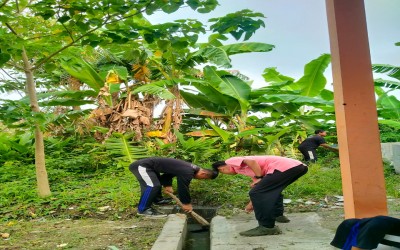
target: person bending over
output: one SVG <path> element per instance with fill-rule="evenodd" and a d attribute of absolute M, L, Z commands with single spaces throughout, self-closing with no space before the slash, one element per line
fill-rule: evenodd
<path fill-rule="evenodd" d="M 153 202 L 160 196 L 162 187 L 164 187 L 164 192 L 173 193 L 172 182 L 173 178 L 176 177 L 177 181 L 178 196 L 183 204 L 183 210 L 190 213 L 193 209 L 191 202 L 191 199 L 189 191 L 189 186 L 192 179 L 215 179 L 219 173 L 210 169 L 201 168 L 189 162 L 177 159 L 158 157 L 151 157 L 138 160 L 132 163 L 129 167 L 130 171 L 134 174 L 140 184 L 141 194 L 138 207 L 138 215 L 141 215 L 155 217 L 161 217 L 165 216 L 152 207 Z"/>
<path fill-rule="evenodd" d="M 306 162 L 313 162 L 313 163 L 317 161 L 317 157 L 316 150 L 319 146 L 338 152 L 338 149 L 327 144 L 324 138 L 327 134 L 327 132 L 319 129 L 315 131 L 315 135 L 312 136 L 307 138 L 298 146 L 298 150 L 303 154 L 304 160 Z"/>
<path fill-rule="evenodd" d="M 216 162 L 212 164 L 213 169 L 218 170 L 220 173 L 233 175 L 240 174 L 248 176 L 252 178 L 251 190 L 249 191 L 250 201 L 245 209 L 247 212 L 254 211 L 259 226 L 255 228 L 239 233 L 243 236 L 255 236 L 280 234 L 281 230 L 275 225 L 275 221 L 285 223 L 291 221 L 283 215 L 284 211 L 283 198 L 282 191 L 289 185 L 308 172 L 308 167 L 298 160 L 277 156 L 240 156 L 230 158 L 224 161 Z"/>

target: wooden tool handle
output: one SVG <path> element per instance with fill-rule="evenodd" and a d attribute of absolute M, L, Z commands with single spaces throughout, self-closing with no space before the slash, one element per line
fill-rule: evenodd
<path fill-rule="evenodd" d="M 198 222 L 202 225 L 207 226 L 211 225 L 210 224 L 210 223 L 198 214 L 193 211 L 192 211 L 188 213 Z M 170 197 L 174 199 L 179 206 L 183 207 L 183 203 L 179 200 L 180 199 L 173 194 L 168 192 L 166 192 Z"/>

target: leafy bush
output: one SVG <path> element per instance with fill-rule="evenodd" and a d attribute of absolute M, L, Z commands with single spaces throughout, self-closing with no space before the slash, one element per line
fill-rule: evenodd
<path fill-rule="evenodd" d="M 15 164 L 16 165 L 33 163 L 34 154 L 33 141 L 33 137 L 32 133 L 28 132 L 18 131 L 14 131 L 9 133 L 5 132 L 0 132 L 0 165 L 2 164 L 11 165 Z"/>
<path fill-rule="evenodd" d="M 380 135 L 380 139 L 382 143 L 391 142 L 400 142 L 400 134 L 396 128 L 389 126 L 385 124 L 379 124 Z"/>

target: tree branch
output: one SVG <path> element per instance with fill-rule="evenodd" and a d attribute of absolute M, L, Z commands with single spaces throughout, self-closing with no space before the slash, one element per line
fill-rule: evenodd
<path fill-rule="evenodd" d="M 9 0 L 5 0 L 0 6 L 0 9 L 6 5 Z"/>
<path fill-rule="evenodd" d="M 19 35 L 15 32 L 17 31 L 13 31 L 15 30 L 7 23 L 5 23 L 5 24 L 12 33 L 19 37 Z"/>
<path fill-rule="evenodd" d="M 69 36 L 74 43 L 74 39 L 73 36 L 71 32 L 64 24 L 65 23 L 61 23 L 61 24 L 66 31 L 68 32 Z M 59 11 L 57 13 L 57 17 L 60 18 Z"/>
<path fill-rule="evenodd" d="M 65 46 L 54 52 L 46 58 L 38 63 L 38 64 L 33 67 L 33 71 L 34 70 L 38 68 L 59 53 L 72 46 L 79 41 L 85 37 L 92 33 L 98 29 L 102 27 L 101 25 L 90 30 L 84 34 L 80 36 L 76 39 L 71 42 Z"/>
<path fill-rule="evenodd" d="M 14 1 L 16 2 L 16 9 L 17 13 L 20 13 L 18 0 Z"/>

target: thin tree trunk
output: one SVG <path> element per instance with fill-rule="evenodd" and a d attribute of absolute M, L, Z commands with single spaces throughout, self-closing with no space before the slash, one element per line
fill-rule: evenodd
<path fill-rule="evenodd" d="M 45 163 L 44 143 L 43 134 L 38 123 L 35 123 L 35 160 L 36 174 L 38 190 L 38 196 L 43 197 L 50 196 L 51 194 Z M 28 59 L 25 49 L 23 48 L 22 56 L 24 64 L 24 68 L 26 77 L 26 85 L 28 96 L 30 100 L 30 104 L 32 112 L 40 112 L 39 106 L 37 101 L 35 85 L 33 77 L 32 67 Z"/>
<path fill-rule="evenodd" d="M 81 86 L 81 82 L 76 78 L 72 76 L 71 75 L 68 79 L 68 84 L 70 89 L 75 91 L 79 91 Z M 79 106 L 73 106 L 73 110 L 81 110 L 81 107 Z"/>

